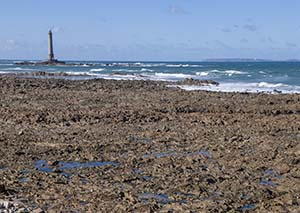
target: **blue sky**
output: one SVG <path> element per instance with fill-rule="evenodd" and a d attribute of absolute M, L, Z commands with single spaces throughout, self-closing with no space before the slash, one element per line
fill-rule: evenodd
<path fill-rule="evenodd" d="M 0 41 L 0 58 L 13 59 L 47 59 L 47 31 L 51 28 L 54 33 L 54 45 L 56 57 L 60 59 L 105 60 L 173 60 L 196 61 L 208 58 L 254 58 L 279 59 L 300 58 L 300 0 L 253 0 L 249 1 L 235 0 L 108 0 L 53 0 L 49 1 L 39 0 L 2 0 L 0 10 L 1 26 Z"/>

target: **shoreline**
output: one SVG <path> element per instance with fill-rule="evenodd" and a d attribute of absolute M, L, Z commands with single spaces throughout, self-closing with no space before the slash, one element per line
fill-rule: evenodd
<path fill-rule="evenodd" d="M 248 93 L 281 94 L 300 94 L 300 87 L 294 86 L 296 90 L 290 90 L 290 85 L 277 84 L 273 84 L 265 82 L 255 83 L 231 82 L 218 82 L 213 80 L 207 79 L 197 79 L 190 77 L 185 78 L 182 80 L 170 80 L 148 79 L 142 74 L 132 74 L 116 72 L 108 74 L 101 76 L 91 75 L 87 73 L 82 72 L 78 73 L 66 72 L 59 72 L 39 71 L 34 72 L 24 72 L 14 73 L 4 72 L 0 73 L 0 76 L 11 76 L 27 78 L 46 79 L 58 79 L 80 81 L 88 81 L 98 79 L 110 80 L 133 81 L 147 81 L 168 83 L 167 87 L 171 88 L 175 88 L 187 91 L 204 91 L 213 92 L 236 93 Z M 285 89 L 277 89 L 276 86 L 283 86 L 288 87 Z M 271 88 L 272 84 L 276 88 Z"/>
<path fill-rule="evenodd" d="M 21 201 L 23 205 L 30 210 L 39 209 L 45 211 L 78 211 L 107 212 L 113 209 L 120 212 L 137 211 L 179 211 L 192 210 L 197 212 L 206 211 L 297 211 L 300 204 L 299 198 L 300 184 L 299 156 L 300 94 L 229 93 L 201 91 L 187 91 L 166 87 L 167 82 L 143 81 L 121 81 L 100 79 L 75 81 L 51 78 L 41 79 L 0 75 L 0 141 L 1 145 L 0 156 L 0 200 Z"/>

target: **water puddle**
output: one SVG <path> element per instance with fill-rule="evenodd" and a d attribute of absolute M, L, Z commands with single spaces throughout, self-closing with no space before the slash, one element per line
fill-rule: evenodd
<path fill-rule="evenodd" d="M 175 193 L 178 195 L 180 195 L 188 197 L 196 197 L 197 195 L 189 193 L 177 192 Z"/>
<path fill-rule="evenodd" d="M 142 178 L 146 181 L 149 181 L 154 177 L 150 176 L 143 176 Z"/>
<path fill-rule="evenodd" d="M 271 169 L 268 169 L 263 172 L 263 177 L 279 178 L 282 178 L 282 176 L 277 174 L 277 172 L 275 172 L 275 171 Z"/>
<path fill-rule="evenodd" d="M 30 170 L 26 169 L 24 169 L 19 172 L 23 175 L 25 175 L 30 173 Z"/>
<path fill-rule="evenodd" d="M 47 172 L 47 173 L 55 171 L 53 169 L 48 167 L 48 165 L 47 161 L 43 160 L 39 160 L 35 162 L 35 168 L 39 171 L 43 172 Z"/>
<path fill-rule="evenodd" d="M 0 165 L 0 172 L 3 171 L 4 171 L 8 168 L 6 167 L 1 167 Z"/>
<path fill-rule="evenodd" d="M 65 170 L 78 169 L 88 168 L 92 168 L 106 166 L 115 166 L 113 167 L 119 166 L 119 164 L 115 162 L 109 162 L 111 161 L 103 162 L 86 162 L 82 163 L 78 162 L 65 162 L 61 161 L 53 168 L 49 167 L 47 161 L 43 160 L 39 160 L 35 162 L 35 167 L 38 171 L 47 173 L 56 172 L 61 173 L 61 175 L 67 177 L 67 178 L 71 178 L 72 174 L 70 173 L 65 172 Z"/>
<path fill-rule="evenodd" d="M 277 186 L 277 184 L 270 180 L 262 179 L 261 179 L 259 183 L 262 185 L 270 186 L 273 187 Z"/>
<path fill-rule="evenodd" d="M 30 178 L 26 177 L 22 177 L 24 178 L 20 178 L 19 181 L 21 183 L 26 183 L 30 181 Z"/>
<path fill-rule="evenodd" d="M 243 201 L 244 200 L 247 200 L 251 198 L 251 196 L 246 194 L 242 196 Z"/>
<path fill-rule="evenodd" d="M 277 186 L 277 182 L 276 184 L 273 180 L 284 178 L 282 176 L 277 174 L 274 170 L 270 169 L 268 169 L 264 171 L 261 178 L 259 183 L 262 185 L 274 187 Z"/>
<path fill-rule="evenodd" d="M 289 138 L 290 137 L 294 139 L 299 139 L 300 138 L 300 134 L 290 134 Z"/>
<path fill-rule="evenodd" d="M 143 172 L 139 169 L 135 169 L 133 170 L 135 174 L 141 174 Z"/>
<path fill-rule="evenodd" d="M 153 177 L 149 175 L 143 175 L 141 174 L 143 173 L 142 170 L 138 169 L 134 169 L 133 172 L 138 175 L 142 175 L 143 176 L 141 177 L 146 181 L 150 181 Z"/>
<path fill-rule="evenodd" d="M 143 201 L 148 201 L 152 199 L 156 200 L 161 203 L 170 203 L 170 201 L 168 195 L 164 194 L 160 194 L 146 193 L 142 193 L 144 194 L 140 194 L 138 195 L 139 199 L 141 199 Z"/>
<path fill-rule="evenodd" d="M 81 206 L 85 206 L 89 204 L 89 202 L 87 201 L 79 201 L 79 203 Z"/>
<path fill-rule="evenodd" d="M 252 210 L 256 207 L 255 206 L 254 204 L 248 204 L 244 205 L 242 208 L 241 206 L 241 211 L 245 211 Z"/>
<path fill-rule="evenodd" d="M 84 163 L 74 162 L 59 162 L 58 167 L 59 165 L 59 169 L 63 170 L 67 169 L 82 168 L 90 168 L 106 166 L 119 166 L 119 164 L 114 162 L 110 162 L 108 161 L 106 162 L 88 162 Z"/>

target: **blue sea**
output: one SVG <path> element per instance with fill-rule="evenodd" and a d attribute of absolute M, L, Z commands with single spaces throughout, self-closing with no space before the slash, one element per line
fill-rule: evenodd
<path fill-rule="evenodd" d="M 42 71 L 54 73 L 59 72 L 63 72 L 72 75 L 72 77 L 65 77 L 73 80 L 80 79 L 90 79 L 97 78 L 123 80 L 144 80 L 167 81 L 180 81 L 187 78 L 203 80 L 207 79 L 216 81 L 220 83 L 218 86 L 211 85 L 202 87 L 194 85 L 179 85 L 178 87 L 187 90 L 202 90 L 232 92 L 256 92 L 279 93 L 300 93 L 300 62 L 128 62 L 82 61 L 69 61 L 66 63 L 75 63 L 78 65 L 72 66 L 23 66 L 14 64 L 21 61 L 4 60 L 0 60 L 0 73 L 13 73 L 36 72 Z"/>

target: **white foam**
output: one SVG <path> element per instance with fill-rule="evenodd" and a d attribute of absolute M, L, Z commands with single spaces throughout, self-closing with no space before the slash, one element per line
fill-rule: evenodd
<path fill-rule="evenodd" d="M 25 69 L 18 67 L 14 68 L 11 69 L 13 70 L 25 70 Z"/>
<path fill-rule="evenodd" d="M 92 69 L 90 69 L 91 72 L 95 72 L 104 71 L 106 69 L 102 68 L 94 69 L 96 68 Z"/>
<path fill-rule="evenodd" d="M 146 63 L 148 64 L 143 64 L 142 67 L 157 67 L 164 66 L 167 64 L 163 63 Z"/>
<path fill-rule="evenodd" d="M 217 73 L 221 73 L 223 72 L 216 69 L 210 71 L 208 72 Z"/>
<path fill-rule="evenodd" d="M 16 68 L 6 68 L 1 70 L 8 71 L 34 71 L 37 69 L 24 68 L 18 67 L 14 67 Z"/>
<path fill-rule="evenodd" d="M 194 76 L 192 75 L 191 75 L 180 73 L 155 73 L 155 77 L 156 76 L 167 78 L 190 78 Z"/>
<path fill-rule="evenodd" d="M 285 85 L 281 83 L 274 84 L 265 82 L 261 82 L 257 84 L 257 87 L 266 88 L 275 88 L 287 86 L 288 85 Z"/>
<path fill-rule="evenodd" d="M 75 64 L 77 65 L 73 65 L 71 66 L 80 67 L 90 67 L 92 65 L 86 64 Z"/>
<path fill-rule="evenodd" d="M 154 70 L 143 68 L 139 71 L 146 72 L 153 72 Z"/>
<path fill-rule="evenodd" d="M 119 63 L 115 62 L 110 65 L 116 66 L 131 67 L 142 67 L 146 65 L 140 62 L 132 63 L 125 63 L 121 62 Z"/>
<path fill-rule="evenodd" d="M 191 64 L 167 64 L 164 66 L 169 67 L 174 67 L 174 68 L 178 67 L 176 68 L 181 67 L 194 67 L 192 68 L 199 67 L 203 67 L 203 65 L 197 65 L 193 64 L 195 65 Z"/>
<path fill-rule="evenodd" d="M 0 71 L 0 74 L 9 74 L 13 72 L 4 71 Z"/>
<path fill-rule="evenodd" d="M 202 65 L 188 65 L 191 67 L 205 67 Z"/>
<path fill-rule="evenodd" d="M 191 66 L 188 64 L 167 64 L 166 67 L 176 67 L 174 68 L 179 67 L 187 67 Z"/>
<path fill-rule="evenodd" d="M 196 72 L 196 75 L 201 76 L 208 76 L 209 74 L 209 72 Z"/>
<path fill-rule="evenodd" d="M 239 82 L 235 83 L 221 83 L 218 85 L 199 86 L 193 85 L 169 85 L 169 87 L 176 87 L 185 90 L 189 91 L 198 90 L 212 91 L 223 92 L 241 92 L 256 93 L 260 92 L 269 93 L 300 93 L 300 86 L 295 86 L 283 84 L 281 83 L 275 84 L 263 82 L 255 83 L 248 83 Z"/>
<path fill-rule="evenodd" d="M 168 64 L 168 65 L 165 66 L 167 67 L 181 67 L 181 65 Z"/>
<path fill-rule="evenodd" d="M 237 70 L 225 70 L 223 71 L 215 69 L 213 70 L 211 70 L 207 72 L 214 73 L 220 73 L 225 74 L 229 76 L 236 75 L 248 74 L 249 73 Z"/>
<path fill-rule="evenodd" d="M 104 74 L 96 76 L 99 78 L 110 80 L 144 80 L 146 79 L 142 76 L 136 75 L 127 74 L 129 75 L 120 75 L 116 74 L 110 75 L 112 74 Z"/>
<path fill-rule="evenodd" d="M 80 72 L 68 71 L 70 72 L 65 72 L 66 74 L 76 76 L 76 75 L 85 76 L 99 76 L 97 74 L 89 72 Z"/>
<path fill-rule="evenodd" d="M 232 74 L 230 75 L 235 74 L 246 74 L 248 73 L 236 70 L 225 70 L 227 71 L 223 71 L 227 74 Z"/>

